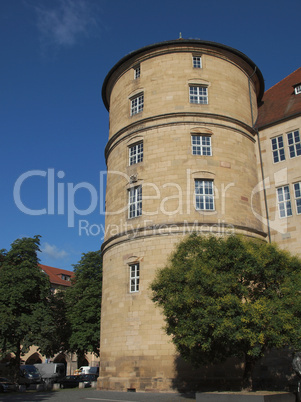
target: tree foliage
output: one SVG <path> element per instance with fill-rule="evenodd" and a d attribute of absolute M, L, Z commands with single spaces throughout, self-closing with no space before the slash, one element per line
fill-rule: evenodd
<path fill-rule="evenodd" d="M 42 272 L 38 265 L 39 261 L 37 254 L 40 244 L 40 236 L 18 239 L 11 245 L 10 251 L 0 250 L 0 352 L 3 356 L 8 353 L 14 353 L 16 357 L 15 361 L 16 373 L 20 363 L 21 355 L 28 351 L 29 347 L 33 345 L 37 346 L 43 355 L 52 356 L 60 352 L 70 351 L 82 355 L 89 351 L 99 354 L 101 298 L 102 290 L 102 257 L 100 251 L 83 254 L 82 258 L 74 267 L 75 276 L 71 287 L 64 291 L 52 292 L 48 276 Z"/>
<path fill-rule="evenodd" d="M 193 234 L 179 244 L 166 267 L 158 272 L 151 286 L 153 293 L 152 300 L 162 307 L 166 323 L 166 331 L 171 337 L 182 357 L 197 366 L 210 362 L 219 362 L 231 356 L 245 357 L 244 386 L 251 387 L 251 371 L 256 361 L 262 357 L 267 349 L 274 348 L 292 347 L 301 350 L 301 261 L 273 245 L 262 242 L 247 240 L 234 236 L 224 238 L 200 236 Z"/>
<path fill-rule="evenodd" d="M 67 319 L 67 310 L 64 290 L 60 290 L 55 293 L 51 293 L 48 300 L 49 304 L 49 313 L 48 318 L 45 322 L 41 332 L 42 340 L 39 345 L 39 349 L 41 353 L 45 355 L 50 357 L 55 355 L 55 354 L 69 350 L 69 339 L 71 335 L 71 329 L 69 323 Z"/>
<path fill-rule="evenodd" d="M 13 352 L 16 357 L 16 366 L 19 366 L 21 353 L 25 352 L 32 344 L 39 345 L 42 341 L 42 334 L 44 325 L 46 325 L 50 318 L 49 302 L 50 290 L 49 278 L 41 272 L 38 266 L 39 260 L 36 253 L 39 251 L 40 240 L 40 236 L 35 236 L 32 238 L 24 238 L 14 241 L 9 251 L 1 250 L 0 267 L 0 349 L 2 354 Z"/>
<path fill-rule="evenodd" d="M 88 352 L 93 352 L 99 356 L 100 332 L 100 316 L 101 306 L 102 284 L 102 256 L 100 251 L 96 251 L 83 254 L 81 259 L 78 263 L 74 265 L 74 270 L 75 276 L 71 287 L 66 292 L 67 318 L 70 324 L 71 334 L 69 340 L 69 347 L 70 351 L 75 352 L 82 355 Z"/>

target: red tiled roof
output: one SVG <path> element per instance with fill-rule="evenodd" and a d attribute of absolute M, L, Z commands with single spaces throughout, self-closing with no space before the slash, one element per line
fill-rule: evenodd
<path fill-rule="evenodd" d="M 282 120 L 293 117 L 301 113 L 301 94 L 295 94 L 294 89 L 296 85 L 301 83 L 301 67 L 265 92 L 262 100 L 262 104 L 259 108 L 259 116 L 256 125 L 259 129 L 265 126 L 271 125 Z"/>
<path fill-rule="evenodd" d="M 62 279 L 62 275 L 64 275 L 68 276 L 72 278 L 74 277 L 74 272 L 58 268 L 56 268 L 40 264 L 39 265 L 39 266 L 49 277 L 51 284 L 59 285 L 68 287 L 71 286 L 71 281 L 69 280 Z"/>

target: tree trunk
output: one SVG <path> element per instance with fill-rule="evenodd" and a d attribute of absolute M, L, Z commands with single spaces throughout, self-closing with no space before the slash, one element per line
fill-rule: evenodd
<path fill-rule="evenodd" d="M 21 345 L 20 341 L 17 341 L 15 356 L 15 360 L 14 375 L 14 380 L 17 382 L 19 382 L 20 372 L 21 354 Z"/>
<path fill-rule="evenodd" d="M 246 354 L 245 355 L 245 365 L 242 384 L 242 389 L 248 391 L 252 391 L 253 389 L 253 381 L 252 376 L 254 367 L 256 363 L 257 359 L 254 358 Z"/>

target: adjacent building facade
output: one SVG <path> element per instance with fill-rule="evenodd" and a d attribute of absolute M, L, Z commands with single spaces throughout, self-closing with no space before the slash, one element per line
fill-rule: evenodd
<path fill-rule="evenodd" d="M 275 242 L 281 247 L 301 256 L 301 147 L 301 67 L 265 92 L 259 108 L 259 117 L 256 124 L 259 134 L 259 147 L 261 159 L 258 160 L 258 165 L 263 173 L 263 180 L 266 198 L 262 200 L 266 203 L 268 213 L 264 215 L 265 227 L 269 226 L 269 233 L 271 241 Z"/>

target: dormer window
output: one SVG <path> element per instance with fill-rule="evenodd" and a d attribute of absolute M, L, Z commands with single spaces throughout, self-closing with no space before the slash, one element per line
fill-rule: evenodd
<path fill-rule="evenodd" d="M 63 280 L 70 281 L 71 277 L 69 275 L 61 274 L 61 279 Z"/>
<path fill-rule="evenodd" d="M 301 83 L 299 84 L 294 87 L 295 93 L 296 95 L 301 94 Z"/>

